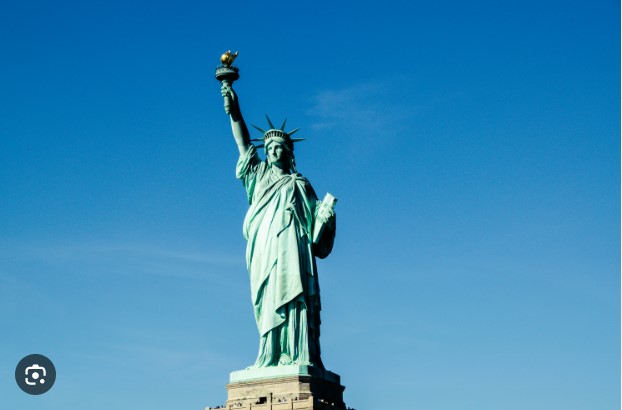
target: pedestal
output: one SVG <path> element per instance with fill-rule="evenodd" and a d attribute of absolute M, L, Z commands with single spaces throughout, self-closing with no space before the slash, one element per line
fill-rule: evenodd
<path fill-rule="evenodd" d="M 244 370 L 232 372 L 230 376 L 230 382 L 227 386 L 228 398 L 224 409 L 231 410 L 346 410 L 343 400 L 343 392 L 345 388 L 340 383 L 340 377 L 334 373 L 309 366 L 290 365 Z"/>

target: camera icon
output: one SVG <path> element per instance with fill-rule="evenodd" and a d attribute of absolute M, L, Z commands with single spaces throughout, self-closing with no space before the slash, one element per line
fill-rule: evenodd
<path fill-rule="evenodd" d="M 18 386 L 22 391 L 28 394 L 35 395 L 44 394 L 52 388 L 56 380 L 56 370 L 55 366 L 50 359 L 43 355 L 39 354 L 31 354 L 21 359 L 17 365 L 15 371 L 15 379 Z"/>
<path fill-rule="evenodd" d="M 37 383 L 44 384 L 46 380 L 42 377 L 45 377 L 47 373 L 46 368 L 37 364 L 33 364 L 25 369 L 25 383 L 31 386 L 35 386 Z"/>

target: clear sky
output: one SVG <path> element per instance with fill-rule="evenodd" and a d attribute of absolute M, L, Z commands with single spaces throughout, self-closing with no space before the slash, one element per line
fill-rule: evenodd
<path fill-rule="evenodd" d="M 327 190 L 339 198 L 336 242 L 332 255 L 318 263 L 323 300 L 322 347 L 325 366 L 343 377 L 346 404 L 358 410 L 388 408 L 431 410 L 601 410 L 620 409 L 620 6 L 618 1 L 276 1 L 24 1 L 2 2 L 0 14 L 0 408 L 14 410 L 200 409 L 225 403 L 228 373 L 253 363 L 259 341 L 252 313 L 241 226 L 247 207 L 244 190 L 234 174 L 237 153 L 214 72 L 224 50 L 239 50 L 240 78 L 235 84 L 246 120 L 263 128 L 266 115 L 300 129 L 296 150 L 298 167 L 322 197 Z M 29 396 L 18 390 L 13 373 L 18 360 L 31 353 L 45 354 L 57 365 L 57 384 L 43 396 Z"/>

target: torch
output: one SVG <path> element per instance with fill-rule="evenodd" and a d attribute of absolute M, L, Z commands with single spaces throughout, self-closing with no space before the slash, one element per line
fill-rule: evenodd
<path fill-rule="evenodd" d="M 221 60 L 222 66 L 217 67 L 215 75 L 216 79 L 225 85 L 231 86 L 233 82 L 239 78 L 238 69 L 237 67 L 231 65 L 238 54 L 237 50 L 233 55 L 230 50 L 221 55 Z M 224 101 L 224 108 L 226 113 L 230 115 L 231 97 L 227 95 Z"/>

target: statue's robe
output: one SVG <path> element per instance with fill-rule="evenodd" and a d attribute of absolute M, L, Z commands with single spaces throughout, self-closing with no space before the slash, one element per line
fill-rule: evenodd
<path fill-rule="evenodd" d="M 320 295 L 315 257 L 325 258 L 332 249 L 335 231 L 333 226 L 324 230 L 320 242 L 314 246 L 312 239 L 313 225 L 320 202 L 308 180 L 297 173 L 277 175 L 267 162 L 260 160 L 255 147 L 251 146 L 245 155 L 241 156 L 237 164 L 236 175 L 245 186 L 250 206 L 245 219 L 243 230 L 247 245 L 246 259 L 251 283 L 251 293 L 255 317 L 260 336 L 259 353 L 254 367 L 274 366 L 280 364 L 310 364 L 323 368 L 320 356 L 319 340 L 320 310 Z"/>

